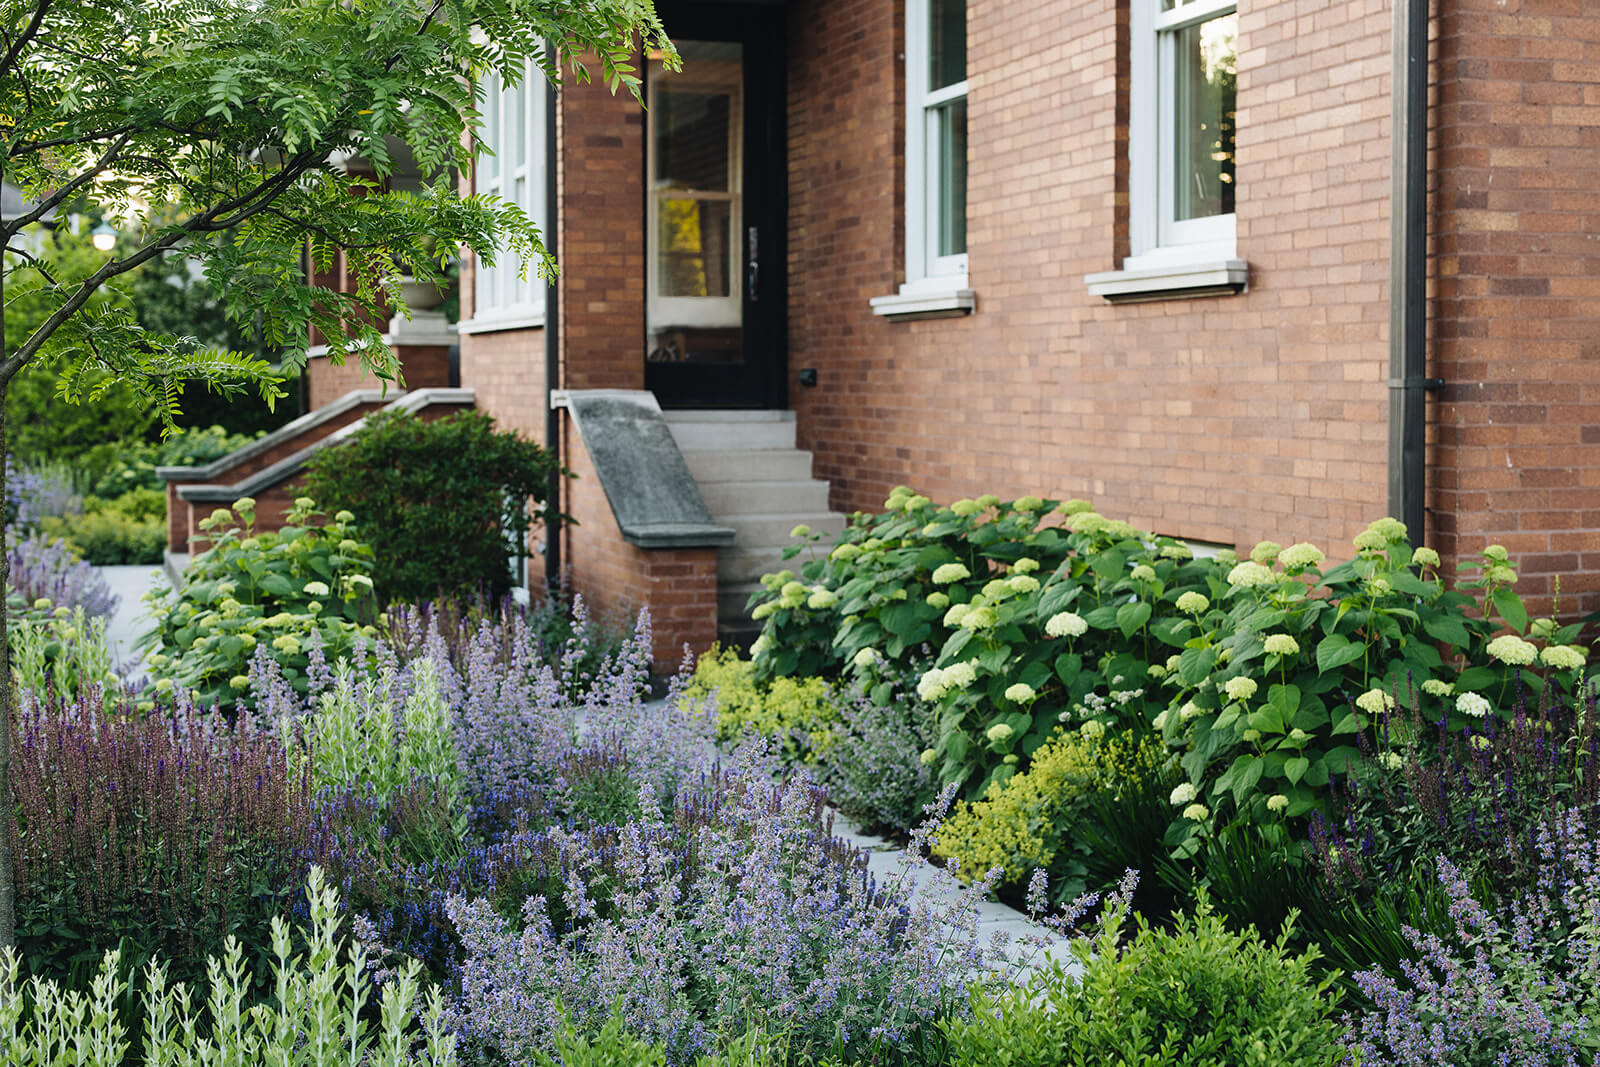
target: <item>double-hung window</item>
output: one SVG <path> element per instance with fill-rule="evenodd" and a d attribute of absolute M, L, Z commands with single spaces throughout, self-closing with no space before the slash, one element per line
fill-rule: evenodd
<path fill-rule="evenodd" d="M 475 193 L 499 198 L 519 207 L 542 233 L 545 229 L 546 114 L 545 95 L 549 89 L 542 71 L 530 61 L 518 86 L 507 86 L 495 72 L 485 78 L 479 146 L 475 166 Z M 525 267 L 516 254 L 502 253 L 491 267 L 479 260 L 475 274 L 473 318 L 461 326 L 465 331 L 540 325 L 544 310 L 545 285 L 531 265 Z"/>
<path fill-rule="evenodd" d="M 1241 287 L 1244 280 L 1244 264 L 1236 259 L 1235 168 L 1237 17 L 1235 0 L 1133 0 L 1130 20 L 1129 251 L 1121 272 L 1090 277 L 1091 289 L 1116 276 L 1139 275 L 1151 282 L 1150 289 L 1222 291 Z"/>
<path fill-rule="evenodd" d="M 874 311 L 887 315 L 941 313 L 960 313 L 971 310 L 972 300 L 967 285 L 966 209 L 967 205 L 967 135 L 966 0 L 906 0 L 905 233 L 905 282 L 898 295 L 873 300 Z"/>

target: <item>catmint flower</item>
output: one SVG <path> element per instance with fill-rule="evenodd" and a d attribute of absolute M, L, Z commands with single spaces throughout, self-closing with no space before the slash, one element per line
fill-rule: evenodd
<path fill-rule="evenodd" d="M 1241 676 L 1230 679 L 1223 685 L 1223 690 L 1230 699 L 1241 701 L 1247 700 L 1255 695 L 1258 690 L 1258 683 L 1253 679 Z"/>
<path fill-rule="evenodd" d="M 1456 708 L 1459 713 L 1474 718 L 1484 718 L 1491 710 L 1491 705 L 1488 699 L 1477 693 L 1468 692 L 1460 694 L 1456 701 Z"/>
<path fill-rule="evenodd" d="M 1009 741 L 1014 734 L 1014 730 L 1010 725 L 1003 723 L 996 723 L 986 730 L 985 735 L 992 743 L 1000 744 Z"/>
<path fill-rule="evenodd" d="M 1578 669 L 1584 667 L 1587 662 L 1587 657 L 1581 649 L 1575 646 L 1562 646 L 1558 645 L 1545 648 L 1540 655 L 1542 662 L 1548 666 L 1558 669 Z"/>
<path fill-rule="evenodd" d="M 1156 579 L 1156 574 L 1153 568 L 1145 564 L 1141 564 L 1134 567 L 1130 573 L 1130 577 L 1136 581 L 1152 581 Z"/>
<path fill-rule="evenodd" d="M 1049 618 L 1045 625 L 1045 632 L 1049 637 L 1080 636 L 1088 629 L 1086 621 L 1076 613 L 1068 611 L 1056 613 Z"/>
<path fill-rule="evenodd" d="M 1523 666 L 1533 663 L 1537 655 L 1537 650 L 1534 645 L 1514 635 L 1503 635 L 1490 641 L 1486 649 L 1489 655 L 1509 665 Z"/>
<path fill-rule="evenodd" d="M 970 577 L 971 573 L 964 564 L 957 562 L 950 562 L 941 565 L 933 571 L 932 579 L 935 584 L 948 584 L 960 581 Z"/>
<path fill-rule="evenodd" d="M 1286 810 L 1289 805 L 1289 798 L 1283 794 L 1275 794 L 1267 799 L 1266 803 L 1267 811 L 1275 813 L 1280 813 Z"/>
<path fill-rule="evenodd" d="M 1210 601 L 1205 595 L 1191 590 L 1183 593 L 1177 598 L 1175 605 L 1180 612 L 1196 615 L 1202 614 L 1210 607 Z"/>
<path fill-rule="evenodd" d="M 1265 540 L 1256 544 L 1250 553 L 1250 560 L 1263 565 L 1270 564 L 1278 557 L 1282 550 L 1282 546 L 1275 541 Z"/>
<path fill-rule="evenodd" d="M 1196 787 L 1191 783 L 1184 782 L 1180 784 L 1171 791 L 1170 801 L 1173 806 L 1179 806 L 1188 804 L 1194 801 L 1198 794 Z"/>
<path fill-rule="evenodd" d="M 1372 688 L 1356 697 L 1354 702 L 1358 708 L 1372 715 L 1377 716 L 1396 705 L 1394 697 L 1382 688 Z"/>
<path fill-rule="evenodd" d="M 1422 692 L 1437 697 L 1445 697 L 1451 695 L 1454 690 L 1453 684 L 1445 682 L 1439 679 L 1428 679 L 1421 683 Z"/>
<path fill-rule="evenodd" d="M 1267 636 L 1264 641 L 1264 649 L 1266 653 L 1284 656 L 1299 654 L 1300 648 L 1298 641 L 1291 635 L 1279 633 Z"/>
<path fill-rule="evenodd" d="M 1202 804 L 1195 803 L 1185 807 L 1182 813 L 1182 817 L 1189 820 L 1197 822 L 1203 822 L 1209 817 L 1209 810 Z"/>
<path fill-rule="evenodd" d="M 1412 562 L 1419 567 L 1430 568 L 1435 568 L 1439 566 L 1441 561 L 1437 551 L 1431 548 L 1424 546 L 1416 549 L 1412 557 Z"/>
<path fill-rule="evenodd" d="M 1032 687 L 1024 683 L 1019 682 L 1008 687 L 1004 692 L 1004 698 L 1015 703 L 1025 704 L 1034 700 L 1037 695 Z"/>

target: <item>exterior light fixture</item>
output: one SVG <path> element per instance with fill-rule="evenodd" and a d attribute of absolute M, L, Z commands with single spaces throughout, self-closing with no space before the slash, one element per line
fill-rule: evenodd
<path fill-rule="evenodd" d="M 116 244 L 119 232 L 103 221 L 91 230 L 91 242 L 98 251 L 107 253 L 112 251 Z"/>

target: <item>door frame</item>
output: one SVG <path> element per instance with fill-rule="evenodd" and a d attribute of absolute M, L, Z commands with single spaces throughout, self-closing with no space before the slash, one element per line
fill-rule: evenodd
<path fill-rule="evenodd" d="M 664 408 L 785 409 L 788 403 L 787 302 L 787 61 L 785 31 L 786 8 L 780 4 L 660 0 L 656 7 L 671 39 L 742 42 L 744 81 L 740 139 L 743 149 L 741 184 L 742 222 L 735 243 L 738 255 L 731 267 L 740 291 L 743 361 L 737 375 L 729 375 L 730 364 L 645 363 L 645 384 Z M 645 121 L 641 210 L 645 267 L 645 335 L 649 330 L 650 285 L 656 269 L 649 259 L 653 238 L 648 225 L 654 214 L 650 172 L 653 148 Z M 758 236 L 756 277 L 751 278 L 749 233 L 753 227 Z M 644 77 L 647 108 L 649 77 Z"/>

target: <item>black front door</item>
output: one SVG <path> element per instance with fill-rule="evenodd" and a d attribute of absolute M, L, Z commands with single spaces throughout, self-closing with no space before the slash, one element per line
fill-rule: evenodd
<path fill-rule="evenodd" d="M 762 4 L 661 4 L 657 6 L 682 59 L 682 71 L 668 73 L 659 61 L 649 60 L 646 81 L 646 384 L 664 408 L 782 408 L 786 403 L 785 176 L 783 6 Z"/>

